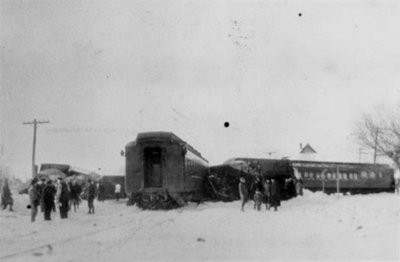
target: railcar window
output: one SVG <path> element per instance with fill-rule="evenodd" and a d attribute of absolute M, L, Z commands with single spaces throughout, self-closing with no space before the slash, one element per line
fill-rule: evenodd
<path fill-rule="evenodd" d="M 322 173 L 321 176 L 322 179 L 325 179 L 326 178 L 326 174 L 324 173 Z"/>
<path fill-rule="evenodd" d="M 365 179 L 368 178 L 368 175 L 366 171 L 362 171 L 361 174 L 361 178 Z"/>
<path fill-rule="evenodd" d="M 371 171 L 369 175 L 369 176 L 371 179 L 375 179 L 376 178 L 376 174 L 375 173 Z"/>
<path fill-rule="evenodd" d="M 343 173 L 342 176 L 344 180 L 348 180 L 348 174 L 347 173 Z"/>
<path fill-rule="evenodd" d="M 332 175 L 329 171 L 329 173 L 327 173 L 327 177 L 328 179 L 332 179 Z"/>
<path fill-rule="evenodd" d="M 379 178 L 382 179 L 382 176 L 383 178 L 381 171 L 379 174 Z"/>

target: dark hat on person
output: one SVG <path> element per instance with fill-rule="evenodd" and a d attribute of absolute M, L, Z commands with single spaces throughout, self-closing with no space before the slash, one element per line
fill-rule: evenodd
<path fill-rule="evenodd" d="M 31 183 L 32 185 L 38 182 L 38 179 L 36 177 L 32 179 Z"/>

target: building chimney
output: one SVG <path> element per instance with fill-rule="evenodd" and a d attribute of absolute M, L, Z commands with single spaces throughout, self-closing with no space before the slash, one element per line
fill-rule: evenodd
<path fill-rule="evenodd" d="M 302 150 L 303 149 L 302 144 L 301 142 L 300 144 L 300 150 Z"/>

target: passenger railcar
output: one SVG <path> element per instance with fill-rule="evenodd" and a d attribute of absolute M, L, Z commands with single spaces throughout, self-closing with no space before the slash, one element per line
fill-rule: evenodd
<path fill-rule="evenodd" d="M 140 207 L 151 209 L 172 207 L 170 205 L 175 205 L 179 206 L 183 205 L 188 201 L 197 201 L 201 199 L 203 180 L 207 173 L 208 161 L 195 149 L 174 134 L 169 132 L 148 132 L 144 133 L 139 133 L 136 140 L 127 144 L 125 148 L 126 168 L 125 191 L 130 197 L 130 203 L 137 203 Z"/>
<path fill-rule="evenodd" d="M 305 161 L 293 160 L 292 164 L 296 177 L 302 179 L 303 183 L 303 187 L 314 191 L 319 190 L 323 190 L 328 193 L 332 192 L 336 192 L 339 187 L 339 192 L 364 193 L 378 192 L 389 191 L 387 192 L 393 191 L 394 171 L 389 165 L 383 164 L 348 163 L 344 162 L 331 162 Z"/>

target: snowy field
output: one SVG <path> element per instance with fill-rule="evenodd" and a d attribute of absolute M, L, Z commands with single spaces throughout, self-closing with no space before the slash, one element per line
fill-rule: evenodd
<path fill-rule="evenodd" d="M 185 261 L 327 261 L 400 261 L 400 196 L 386 193 L 367 195 L 345 196 L 330 196 L 306 191 L 305 196 L 283 202 L 278 212 L 257 212 L 252 209 L 252 202 L 247 203 L 246 212 L 239 212 L 240 202 L 224 203 L 207 203 L 199 205 L 190 205 L 184 208 L 168 211 L 142 211 L 134 207 L 127 207 L 124 202 L 107 201 L 103 203 L 96 202 L 96 215 L 88 215 L 85 201 L 78 213 L 70 212 L 69 220 L 61 220 L 57 212 L 53 221 L 43 221 L 43 213 L 38 213 L 37 223 L 31 223 L 29 210 L 25 208 L 29 200 L 27 196 L 14 194 L 16 212 L 0 211 L 0 261 Z"/>

